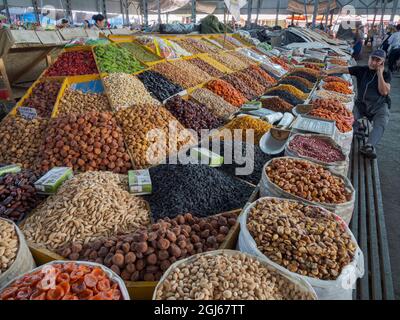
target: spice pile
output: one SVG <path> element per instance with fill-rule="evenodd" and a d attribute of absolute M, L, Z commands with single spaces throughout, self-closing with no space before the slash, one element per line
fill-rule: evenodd
<path fill-rule="evenodd" d="M 103 79 L 104 86 L 108 93 L 110 101 L 112 106 L 115 110 L 119 110 L 123 108 L 131 107 L 135 105 L 144 104 L 154 104 L 158 106 L 159 102 L 151 96 L 142 82 L 136 77 L 132 75 L 124 73 L 111 73 Z"/>
<path fill-rule="evenodd" d="M 24 170 L 19 173 L 10 173 L 0 177 L 0 217 L 12 220 L 17 223 L 21 221 L 41 202 L 43 198 L 37 194 L 34 184 L 41 176 L 29 170 Z"/>
<path fill-rule="evenodd" d="M 204 88 L 198 88 L 189 96 L 194 99 L 200 103 L 205 105 L 214 115 L 220 119 L 224 120 L 228 118 L 229 116 L 237 111 L 237 107 L 234 106 L 227 102 L 222 98 L 209 90 Z"/>
<path fill-rule="evenodd" d="M 178 266 L 170 272 L 168 276 L 161 284 L 156 292 L 156 300 L 182 300 L 186 299 L 205 300 L 313 300 L 314 296 L 310 293 L 306 292 L 296 284 L 292 282 L 272 268 L 262 264 L 256 258 L 237 252 L 231 254 L 222 252 L 217 254 L 211 253 L 197 256 L 196 258 Z"/>
<path fill-rule="evenodd" d="M 195 130 L 199 137 L 201 136 L 201 129 L 213 129 L 218 127 L 221 125 L 221 121 L 210 111 L 207 108 L 204 104 L 200 104 L 192 100 L 183 100 L 180 96 L 176 96 L 167 101 L 165 106 L 170 113 L 182 123 L 185 128 Z"/>
<path fill-rule="evenodd" d="M 0 243 L 0 277 L 6 271 L 8 270 L 15 260 L 18 252 L 19 244 L 18 237 L 14 225 L 6 220 L 0 219 L 0 236 L 1 234 Z"/>
<path fill-rule="evenodd" d="M 128 50 L 120 47 L 114 44 L 108 44 L 110 45 L 105 45 L 95 46 L 94 50 L 99 67 L 101 72 L 110 73 L 119 72 L 130 73 L 134 73 L 144 69 L 140 62 L 135 58 L 132 55 Z"/>
<path fill-rule="evenodd" d="M 60 101 L 58 109 L 58 116 L 66 115 L 72 113 L 83 114 L 89 112 L 96 111 L 100 112 L 107 111 L 111 111 L 108 99 L 106 95 L 102 93 L 85 93 L 79 90 L 67 89 L 64 94 Z"/>
<path fill-rule="evenodd" d="M 146 230 L 142 229 L 130 234 L 100 239 L 83 246 L 77 244 L 73 244 L 59 250 L 61 255 L 71 260 L 82 260 L 96 262 L 107 266 L 126 281 L 158 281 L 171 264 L 194 254 L 217 249 L 225 239 L 231 228 L 236 222 L 237 214 L 227 213 L 206 218 L 199 218 L 188 214 L 180 215 L 173 219 L 160 219 Z"/>
<path fill-rule="evenodd" d="M 48 122 L 48 119 L 41 119 L 37 118 L 32 120 L 25 120 L 24 118 L 8 116 L 2 122 L 0 129 L 0 163 L 15 164 L 22 166 L 24 168 L 33 168 L 36 160 L 39 149 L 44 139 Z"/>
<path fill-rule="evenodd" d="M 13 282 L 0 292 L 0 300 L 122 300 L 123 298 L 121 291 L 117 282 L 109 278 L 106 272 L 97 266 L 87 265 L 83 263 L 69 262 L 67 263 L 57 263 L 49 264 L 38 270 L 24 275 Z M 45 268 L 49 269 L 46 271 L 42 270 Z"/>
<path fill-rule="evenodd" d="M 242 208 L 247 201 L 254 188 L 248 184 L 226 174 L 207 165 L 194 164 L 182 165 L 174 165 L 170 164 L 149 168 L 154 192 L 150 195 L 144 197 L 149 202 L 152 216 L 155 220 L 166 217 L 172 217 L 189 212 L 196 216 L 205 217 L 219 213 Z"/>
<path fill-rule="evenodd" d="M 145 168 L 151 165 L 158 164 L 163 160 L 171 153 L 175 153 L 187 145 L 195 144 L 195 140 L 191 133 L 186 130 L 164 107 L 151 105 L 140 105 L 123 110 L 116 113 L 116 118 L 118 122 L 122 127 L 126 144 L 131 156 L 135 168 Z M 173 134 L 177 135 L 178 140 L 177 146 L 169 145 L 168 141 L 168 137 Z M 152 130 L 159 132 L 161 136 L 151 134 Z"/>
<path fill-rule="evenodd" d="M 260 100 L 262 104 L 263 108 L 269 109 L 269 110 L 277 112 L 283 112 L 281 113 L 287 112 L 291 112 L 294 106 L 286 101 L 279 97 L 275 97 L 271 97 L 261 98 Z"/>
<path fill-rule="evenodd" d="M 338 100 L 330 99 L 316 99 L 312 103 L 314 107 L 309 114 L 312 116 L 336 121 L 336 126 L 340 132 L 344 133 L 352 130 L 352 126 L 354 121 L 354 117 L 352 113 L 345 108 Z"/>
<path fill-rule="evenodd" d="M 241 137 L 242 141 L 247 141 L 247 136 L 249 133 L 252 137 L 254 133 L 254 143 L 258 144 L 262 136 L 272 128 L 273 126 L 267 122 L 263 120 L 247 115 L 241 116 L 235 118 L 228 123 L 223 127 L 221 131 L 221 135 L 225 135 L 227 130 L 229 130 L 232 136 L 236 139 L 235 130 L 242 130 L 242 135 Z"/>
<path fill-rule="evenodd" d="M 35 244 L 54 251 L 66 244 L 74 242 L 82 244 L 107 236 L 134 231 L 150 223 L 146 202 L 142 198 L 131 195 L 126 189 L 127 181 L 121 181 L 121 176 L 108 172 L 88 172 L 79 174 L 68 180 L 59 188 L 56 194 L 46 199 L 46 201 L 35 209 L 33 214 L 24 221 L 21 228 L 27 240 Z"/>
<path fill-rule="evenodd" d="M 350 235 L 332 213 L 319 207 L 305 205 L 299 202 L 280 199 L 262 198 L 250 210 L 247 220 L 247 227 L 259 250 L 274 262 L 295 273 L 323 280 L 335 280 L 340 274 L 345 266 L 352 262 L 357 247 Z"/>
<path fill-rule="evenodd" d="M 284 191 L 310 201 L 316 202 L 336 204 L 344 203 L 350 201 L 352 196 L 346 188 L 344 180 L 341 178 L 332 174 L 331 171 L 325 169 L 321 166 L 310 161 L 293 158 L 277 158 L 272 160 L 266 169 L 266 173 L 270 180 Z"/>
<path fill-rule="evenodd" d="M 299 156 L 310 158 L 326 163 L 331 163 L 339 161 L 344 161 L 346 157 L 341 150 L 326 139 L 326 138 L 316 135 L 311 136 L 303 135 L 297 135 L 289 142 L 288 149 Z"/>
<path fill-rule="evenodd" d="M 46 80 L 40 82 L 36 84 L 31 93 L 26 100 L 24 100 L 21 106 L 28 107 L 36 109 L 38 117 L 50 118 L 60 90 L 62 83 L 59 81 L 52 81 Z"/>
<path fill-rule="evenodd" d="M 248 101 L 245 97 L 230 84 L 223 80 L 219 79 L 217 80 L 213 80 L 208 83 L 206 87 L 210 90 L 216 94 L 220 96 L 226 101 L 236 107 L 240 107 L 243 104 Z"/>
<path fill-rule="evenodd" d="M 52 66 L 46 71 L 46 76 L 71 76 L 91 74 L 97 74 L 98 72 L 95 60 L 91 51 L 73 51 L 69 52 L 65 52 L 60 55 Z"/>
<path fill-rule="evenodd" d="M 167 78 L 174 83 L 175 83 L 186 89 L 193 87 L 201 83 L 196 75 L 197 74 L 190 74 L 168 62 L 159 63 L 153 67 L 153 70 L 161 74 Z"/>
<path fill-rule="evenodd" d="M 148 91 L 150 92 L 161 102 L 167 99 L 173 95 L 183 91 L 183 88 L 179 85 L 175 84 L 171 82 L 166 78 L 158 72 L 150 71 L 146 71 L 137 75 L 137 77 L 141 80 Z"/>
<path fill-rule="evenodd" d="M 116 173 L 126 173 L 131 167 L 130 158 L 125 149 L 122 131 L 117 124 L 111 113 L 105 113 L 92 112 L 82 115 L 77 115 L 73 114 L 66 116 L 52 119 L 46 133 L 45 143 L 40 147 L 41 170 L 46 171 L 57 166 L 67 166 L 72 168 L 76 171 L 110 170 Z"/>

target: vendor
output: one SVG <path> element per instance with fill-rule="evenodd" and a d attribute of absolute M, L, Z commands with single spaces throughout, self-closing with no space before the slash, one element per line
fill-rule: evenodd
<path fill-rule="evenodd" d="M 368 66 L 341 67 L 327 70 L 327 75 L 348 73 L 356 77 L 358 93 L 353 113 L 355 118 L 354 131 L 356 135 L 363 135 L 365 128 L 361 128 L 358 120 L 365 117 L 372 122 L 373 128 L 369 135 L 367 143 L 360 148 L 360 152 L 368 158 L 376 158 L 376 153 L 375 148 L 381 139 L 383 135 L 386 126 L 389 120 L 390 98 L 389 94 L 390 92 L 391 73 L 384 71 L 384 65 L 386 57 L 386 53 L 381 49 L 377 49 L 372 52 L 369 58 Z"/>
<path fill-rule="evenodd" d="M 92 18 L 95 22 L 95 23 L 92 27 L 92 29 L 97 30 L 101 30 L 105 28 L 105 17 L 101 14 L 96 14 L 98 15 L 94 15 Z"/>

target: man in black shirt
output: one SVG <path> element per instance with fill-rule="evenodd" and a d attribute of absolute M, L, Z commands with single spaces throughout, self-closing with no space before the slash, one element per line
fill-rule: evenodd
<path fill-rule="evenodd" d="M 384 65 L 386 57 L 385 51 L 379 49 L 372 52 L 369 58 L 368 66 L 341 67 L 327 70 L 327 75 L 348 73 L 357 78 L 357 97 L 353 113 L 355 118 L 354 129 L 355 134 L 360 134 L 360 123 L 357 121 L 365 116 L 373 125 L 373 129 L 370 133 L 367 143 L 360 148 L 360 152 L 369 158 L 376 158 L 375 146 L 378 144 L 383 135 L 386 126 L 389 120 L 390 99 L 389 95 L 390 91 L 391 73 L 384 71 Z"/>

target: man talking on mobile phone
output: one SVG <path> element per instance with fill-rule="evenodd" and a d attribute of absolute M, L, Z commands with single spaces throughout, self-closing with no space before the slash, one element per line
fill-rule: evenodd
<path fill-rule="evenodd" d="M 326 71 L 327 75 L 348 73 L 357 78 L 357 96 L 353 112 L 355 120 L 353 127 L 355 135 L 364 137 L 366 128 L 361 127 L 361 123 L 358 120 L 365 117 L 372 123 L 373 128 L 370 133 L 366 144 L 360 148 L 360 152 L 365 156 L 372 159 L 376 158 L 376 146 L 382 137 L 389 119 L 389 111 L 391 103 L 389 94 L 391 88 L 390 84 L 391 80 L 391 75 L 390 71 L 385 71 L 384 67 L 386 56 L 386 52 L 378 48 L 372 52 L 369 58 L 368 65 L 366 66 L 343 67 L 331 69 Z"/>

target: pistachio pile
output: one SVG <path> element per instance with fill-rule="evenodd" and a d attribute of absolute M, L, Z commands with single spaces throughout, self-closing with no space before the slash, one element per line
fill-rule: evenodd
<path fill-rule="evenodd" d="M 107 96 L 101 93 L 85 93 L 79 90 L 67 89 L 64 93 L 59 105 L 58 110 L 58 115 L 62 115 L 69 114 L 73 113 L 82 114 L 93 111 L 100 111 L 98 112 L 107 111 L 111 111 Z"/>
<path fill-rule="evenodd" d="M 342 223 L 336 219 L 334 214 L 320 207 L 304 205 L 300 202 L 274 198 L 262 198 L 250 209 L 247 221 L 247 227 L 259 250 L 274 262 L 298 274 L 324 280 L 335 280 L 340 274 L 344 267 L 352 261 L 356 250 L 356 245 Z"/>

